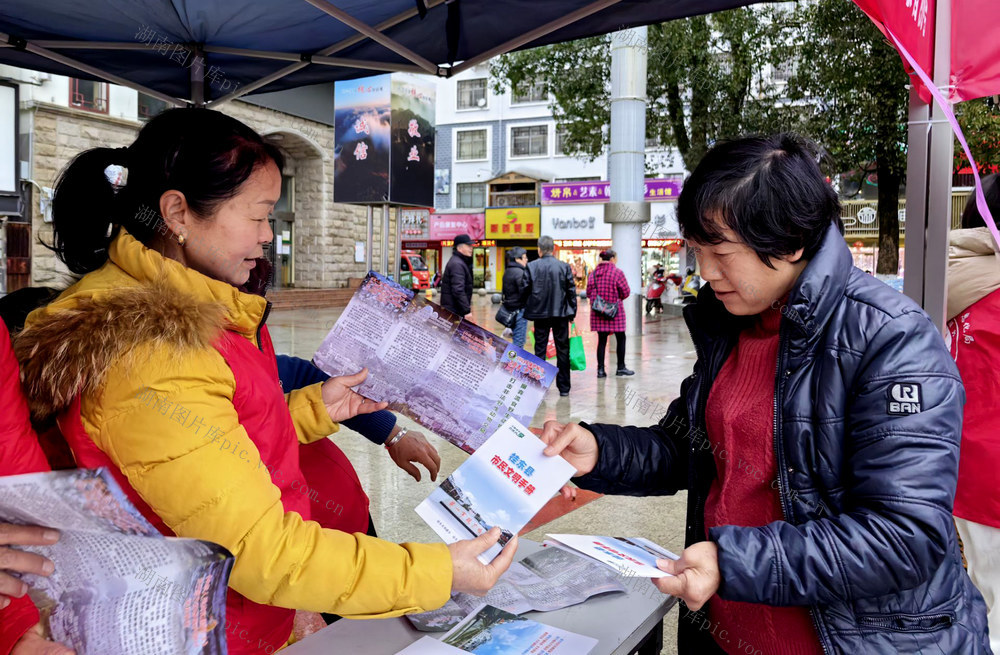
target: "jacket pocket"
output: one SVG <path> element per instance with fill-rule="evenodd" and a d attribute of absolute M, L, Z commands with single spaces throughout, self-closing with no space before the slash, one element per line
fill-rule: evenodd
<path fill-rule="evenodd" d="M 907 633 L 927 633 L 945 629 L 951 627 L 956 621 L 955 613 L 941 613 L 921 615 L 894 613 L 892 614 L 865 614 L 856 616 L 857 623 L 862 632 L 875 631 L 889 631 Z"/>

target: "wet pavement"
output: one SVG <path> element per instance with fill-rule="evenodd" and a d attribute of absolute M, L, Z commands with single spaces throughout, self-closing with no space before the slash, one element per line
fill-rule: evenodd
<path fill-rule="evenodd" d="M 680 382 L 693 369 L 695 351 L 683 319 L 670 317 L 646 317 L 643 336 L 627 338 L 626 366 L 637 373 L 630 377 L 616 377 L 613 372 L 615 359 L 612 337 L 607 356 L 609 378 L 596 379 L 596 334 L 589 331 L 589 309 L 585 300 L 580 305 L 578 325 L 587 353 L 587 370 L 571 373 L 572 391 L 569 397 L 560 397 L 553 383 L 537 412 L 531 426 L 541 426 L 546 420 L 599 422 L 632 425 L 651 425 L 660 419 L 670 401 L 678 395 Z M 436 535 L 413 510 L 437 485 L 424 475 L 419 483 L 396 467 L 383 449 L 345 428 L 334 439 L 352 461 L 371 500 L 371 509 L 378 536 L 394 541 L 439 541 Z M 682 492 L 675 496 L 640 498 L 606 496 L 527 534 L 528 538 L 541 541 L 546 533 L 575 533 L 646 537 L 679 554 L 683 547 L 686 493 Z M 267 323 L 277 352 L 310 359 L 343 310 L 275 310 Z M 443 461 L 438 483 L 466 459 L 466 453 L 421 429 L 438 450 Z M 486 296 L 473 298 L 473 314 L 475 322 L 499 334 L 503 329 L 492 319 L 497 307 Z M 663 654 L 676 654 L 676 609 L 665 618 Z M 400 423 L 413 429 L 420 429 L 414 422 L 400 416 Z"/>

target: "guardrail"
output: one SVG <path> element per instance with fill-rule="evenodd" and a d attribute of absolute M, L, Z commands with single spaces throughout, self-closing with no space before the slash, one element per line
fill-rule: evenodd
<path fill-rule="evenodd" d="M 845 228 L 845 238 L 849 239 L 868 238 L 878 238 L 878 228 L 877 201 L 859 200 L 847 200 L 841 202 L 841 215 Z M 961 225 L 961 216 L 971 191 L 959 191 L 952 194 L 951 205 L 951 229 L 958 229 Z M 898 205 L 899 226 L 901 235 L 905 233 L 906 217 L 906 204 L 905 199 L 900 199 Z"/>

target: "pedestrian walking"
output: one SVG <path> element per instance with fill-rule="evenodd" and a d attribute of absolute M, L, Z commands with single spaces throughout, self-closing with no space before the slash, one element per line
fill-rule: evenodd
<path fill-rule="evenodd" d="M 577 312 L 577 300 L 575 280 L 570 265 L 555 258 L 553 238 L 543 235 L 538 242 L 539 259 L 529 263 L 527 269 L 530 282 L 530 290 L 523 318 L 534 321 L 535 354 L 544 361 L 550 330 L 556 346 L 558 371 L 556 381 L 561 396 L 568 396 L 571 388 L 569 350 L 569 326 Z"/>
<path fill-rule="evenodd" d="M 598 333 L 597 354 L 597 378 L 606 378 L 605 363 L 605 353 L 610 334 L 614 334 L 616 339 L 617 376 L 632 376 L 635 372 L 626 368 L 625 361 L 626 335 L 626 318 L 622 301 L 629 297 L 630 289 L 624 274 L 616 265 L 617 259 L 615 250 L 608 249 L 601 252 L 599 256 L 601 261 L 588 277 L 586 291 L 591 307 L 590 322 L 591 330 Z M 598 310 L 603 308 L 608 308 L 603 312 Z"/>
<path fill-rule="evenodd" d="M 1000 278 L 1000 251 L 977 208 L 974 193 L 963 212 L 962 229 L 950 231 L 948 282 L 948 334 L 951 352 L 965 385 L 966 401 L 963 412 L 959 473 L 953 513 L 963 545 L 970 577 L 982 593 L 987 604 L 991 646 L 995 654 L 1000 652 L 1000 502 L 996 481 L 997 472 L 1000 468 L 1000 417 L 996 410 L 1000 384 Z M 987 203 L 994 218 L 1000 217 L 1000 176 L 994 174 L 984 179 Z"/>
<path fill-rule="evenodd" d="M 447 263 L 441 281 L 441 306 L 455 314 L 461 317 L 467 317 L 471 312 L 471 301 L 473 290 L 472 257 L 475 243 L 468 234 L 460 234 L 454 238 L 454 253 Z"/>
<path fill-rule="evenodd" d="M 526 267 L 528 262 L 527 251 L 521 247 L 514 247 L 507 251 L 507 262 L 502 281 L 502 304 L 509 311 L 514 312 L 515 318 L 513 324 L 508 327 L 512 330 L 512 344 L 523 349 L 526 340 L 528 320 L 524 318 L 524 311 L 530 292 L 530 285 Z"/>
<path fill-rule="evenodd" d="M 963 398 L 962 380 L 934 324 L 914 301 L 854 267 L 843 234 L 838 197 L 817 166 L 817 150 L 790 134 L 728 141 L 711 149 L 686 181 L 677 206 L 681 233 L 694 250 L 705 285 L 684 312 L 698 358 L 663 417 L 651 427 L 546 422 L 542 436 L 548 456 L 560 454 L 577 468 L 577 486 L 604 493 L 659 495 L 687 492 L 686 546 L 677 560 L 661 559 L 658 567 L 673 575 L 653 580 L 659 590 L 680 598 L 678 655 L 709 655 L 752 651 L 786 655 L 833 653 L 990 653 L 985 602 L 964 570 L 951 514 L 958 474 Z"/>

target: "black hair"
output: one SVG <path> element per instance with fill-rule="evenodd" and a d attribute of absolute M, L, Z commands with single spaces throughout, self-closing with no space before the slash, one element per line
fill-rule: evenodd
<path fill-rule="evenodd" d="M 772 258 L 792 254 L 802 247 L 804 259 L 811 259 L 818 251 L 829 225 L 834 222 L 843 234 L 839 201 L 836 194 L 819 169 L 817 149 L 813 144 L 795 135 L 786 133 L 767 136 L 752 136 L 721 143 L 709 150 L 685 183 L 678 200 L 678 219 L 683 238 L 706 244 L 721 244 L 723 228 L 728 227 L 770 267 Z"/>
<path fill-rule="evenodd" d="M 237 195 L 241 186 L 257 168 L 271 161 L 283 170 L 284 160 L 280 150 L 243 123 L 220 112 L 203 108 L 178 108 L 162 112 L 143 126 L 134 142 L 126 148 L 95 148 L 79 154 L 59 176 L 53 201 L 54 236 L 51 248 L 73 273 L 84 274 L 97 269 L 107 261 L 109 245 L 122 226 L 148 247 L 158 230 L 162 235 L 166 230 L 159 213 L 160 197 L 168 190 L 180 190 L 195 215 L 207 219 L 227 200 Z M 128 169 L 124 186 L 114 187 L 105 174 L 105 169 L 113 164 Z"/>
<path fill-rule="evenodd" d="M 515 246 L 506 251 L 508 263 L 514 262 L 521 257 L 527 254 L 527 252 L 524 248 L 519 246 Z"/>
<path fill-rule="evenodd" d="M 1000 221 L 1000 174 L 992 174 L 982 179 L 982 185 L 988 208 L 995 221 Z M 966 229 L 986 227 L 985 219 L 978 210 L 975 191 L 969 197 L 961 219 L 961 228 Z"/>
<path fill-rule="evenodd" d="M 615 257 L 616 257 L 616 252 L 611 249 L 607 249 L 600 252 L 599 256 L 602 261 L 609 261 Z"/>

